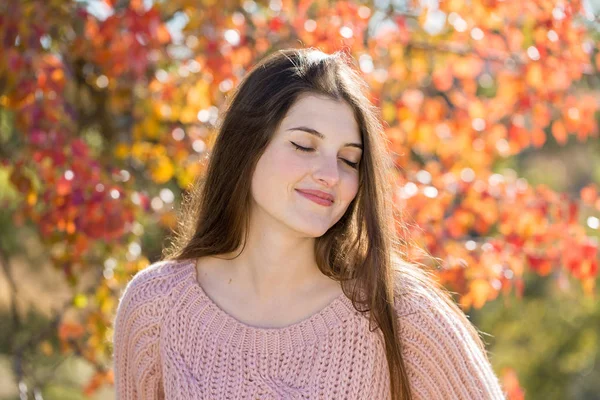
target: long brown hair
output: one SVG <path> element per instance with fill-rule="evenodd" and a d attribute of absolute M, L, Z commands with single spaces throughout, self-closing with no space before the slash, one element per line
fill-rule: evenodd
<path fill-rule="evenodd" d="M 363 157 L 359 166 L 359 190 L 343 217 L 315 242 L 316 263 L 322 273 L 340 282 L 343 290 L 358 311 L 369 312 L 370 326 L 374 321 L 383 335 L 391 380 L 391 395 L 393 400 L 408 400 L 412 397 L 401 349 L 399 321 L 394 307 L 399 265 L 410 275 L 417 276 L 435 289 L 435 282 L 406 262 L 398 263 L 391 258 L 399 259 L 400 249 L 394 224 L 390 174 L 393 164 L 387 150 L 385 133 L 376 108 L 369 100 L 367 84 L 353 66 L 353 59 L 344 52 L 327 54 L 315 49 L 288 49 L 278 51 L 262 59 L 242 80 L 230 98 L 218 124 L 217 137 L 211 152 L 206 173 L 197 180 L 184 200 L 178 224 L 172 243 L 163 253 L 164 259 L 185 260 L 230 253 L 239 249 L 246 241 L 250 200 L 250 184 L 255 167 L 282 119 L 301 94 L 315 94 L 346 102 L 352 107 L 359 127 L 364 149 Z M 445 300 L 468 322 L 449 296 Z"/>

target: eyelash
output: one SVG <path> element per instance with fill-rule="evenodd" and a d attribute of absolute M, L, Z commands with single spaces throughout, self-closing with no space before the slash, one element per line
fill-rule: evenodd
<path fill-rule="evenodd" d="M 311 148 L 305 148 L 307 147 L 300 146 L 293 142 L 289 142 L 292 143 L 294 147 L 295 146 L 296 149 L 305 152 L 311 152 L 315 150 Z M 342 158 L 341 160 L 345 162 L 346 164 L 355 169 L 357 169 L 358 163 L 355 163 Z"/>

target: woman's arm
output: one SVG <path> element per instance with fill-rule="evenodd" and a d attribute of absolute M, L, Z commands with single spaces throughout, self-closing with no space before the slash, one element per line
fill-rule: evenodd
<path fill-rule="evenodd" d="M 444 399 L 489 400 L 505 399 L 506 397 L 488 359 L 485 349 L 480 339 L 475 339 L 467 326 L 471 323 L 456 304 L 449 306 L 434 289 L 419 287 L 400 296 L 396 303 L 399 317 L 402 351 L 415 399 L 440 400 Z"/>
<path fill-rule="evenodd" d="M 165 285 L 158 284 L 163 280 L 156 272 L 156 266 L 151 266 L 137 273 L 127 286 L 120 300 L 115 319 L 114 328 L 114 365 L 116 400 L 155 400 L 164 399 L 161 367 L 159 354 L 159 339 L 160 323 L 165 310 L 166 296 L 164 292 Z"/>

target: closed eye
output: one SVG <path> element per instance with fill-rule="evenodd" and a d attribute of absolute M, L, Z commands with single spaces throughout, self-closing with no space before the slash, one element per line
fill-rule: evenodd
<path fill-rule="evenodd" d="M 309 148 L 301 146 L 293 142 L 289 142 L 297 149 L 303 152 L 312 152 L 316 150 L 313 148 Z M 341 158 L 340 157 L 341 160 L 351 167 L 357 170 L 358 162 L 352 162 L 348 160 Z"/>
<path fill-rule="evenodd" d="M 301 151 L 307 152 L 311 152 L 315 150 L 316 149 L 311 148 L 307 148 L 307 147 L 300 146 L 293 142 L 291 142 L 295 147 L 297 149 Z"/>
<path fill-rule="evenodd" d="M 351 167 L 355 169 L 357 169 L 358 165 L 358 163 L 356 162 L 352 162 L 348 160 L 344 159 L 341 160 L 343 161 Z"/>

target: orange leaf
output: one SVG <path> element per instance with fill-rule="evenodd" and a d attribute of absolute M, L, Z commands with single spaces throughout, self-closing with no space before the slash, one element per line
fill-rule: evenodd
<path fill-rule="evenodd" d="M 142 0 L 130 0 L 129 5 L 130 8 L 135 11 L 139 13 L 143 13 L 144 11 L 144 5 Z"/>
<path fill-rule="evenodd" d="M 158 27 L 156 35 L 158 40 L 161 44 L 166 44 L 170 42 L 171 38 L 171 36 L 168 30 L 165 25 L 166 24 L 160 24 Z"/>
<path fill-rule="evenodd" d="M 512 125 L 509 129 L 508 133 L 508 137 L 510 141 L 511 146 L 515 147 L 517 151 L 521 151 L 523 149 L 527 147 L 531 144 L 531 139 L 528 131 L 523 128 L 522 126 Z"/>
<path fill-rule="evenodd" d="M 546 140 L 546 135 L 544 131 L 542 129 L 538 128 L 534 128 L 532 132 L 531 133 L 532 145 L 533 143 L 534 147 L 539 148 L 543 146 Z"/>
<path fill-rule="evenodd" d="M 486 280 L 480 279 L 474 279 L 470 284 L 470 292 L 473 297 L 473 306 L 478 309 L 479 309 L 485 304 L 492 289 L 490 285 Z"/>
<path fill-rule="evenodd" d="M 533 120 L 535 125 L 543 128 L 549 125 L 551 115 L 547 105 L 541 102 L 537 102 L 539 103 L 534 104 L 533 108 L 532 113 Z"/>
<path fill-rule="evenodd" d="M 72 339 L 76 339 L 80 337 L 84 334 L 85 330 L 81 324 L 69 322 L 64 322 L 60 324 L 58 332 L 60 339 L 65 340 Z"/>
<path fill-rule="evenodd" d="M 527 83 L 531 86 L 535 88 L 540 88 L 544 83 L 542 69 L 541 65 L 536 63 L 537 64 L 530 64 L 527 70 L 526 79 Z"/>
<path fill-rule="evenodd" d="M 580 194 L 582 201 L 586 204 L 592 206 L 594 203 L 598 197 L 598 193 L 597 188 L 591 185 L 589 185 L 581 189 Z"/>
<path fill-rule="evenodd" d="M 452 87 L 453 81 L 453 77 L 451 69 L 448 67 L 436 70 L 432 76 L 433 82 L 436 88 L 441 91 L 448 91 Z"/>
<path fill-rule="evenodd" d="M 112 384 L 114 381 L 112 371 L 102 372 L 104 371 L 97 371 L 92 377 L 86 385 L 82 391 L 88 396 L 92 396 L 103 384 Z"/>
<path fill-rule="evenodd" d="M 524 400 L 525 398 L 524 391 L 520 385 L 516 372 L 511 368 L 504 368 L 502 372 L 502 379 L 503 383 L 502 385 L 506 390 L 509 400 Z"/>
<path fill-rule="evenodd" d="M 459 58 L 454 62 L 452 66 L 454 71 L 454 75 L 458 78 L 468 79 L 472 79 L 480 74 L 483 67 L 483 62 L 480 58 L 474 57 L 465 57 Z"/>
<path fill-rule="evenodd" d="M 564 145 L 567 141 L 567 132 L 563 122 L 560 120 L 558 120 L 553 122 L 552 129 L 552 133 L 556 140 L 559 144 Z"/>
<path fill-rule="evenodd" d="M 403 92 L 401 98 L 402 102 L 414 113 L 418 113 L 422 105 L 424 100 L 424 96 L 423 92 L 417 89 L 408 89 Z"/>
<path fill-rule="evenodd" d="M 549 259 L 545 257 L 543 257 L 532 255 L 527 255 L 527 259 L 532 269 L 537 272 L 541 276 L 547 276 L 552 270 L 552 265 Z"/>
<path fill-rule="evenodd" d="M 44 340 L 39 344 L 39 348 L 42 353 L 47 356 L 51 356 L 54 352 L 54 347 L 53 349 L 52 345 L 49 340 Z"/>

